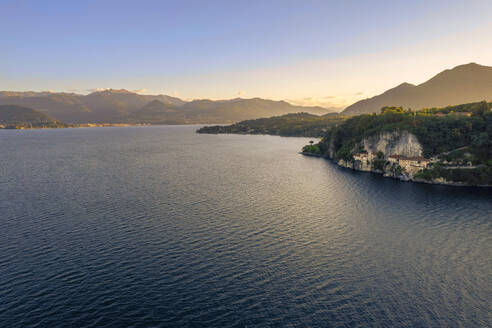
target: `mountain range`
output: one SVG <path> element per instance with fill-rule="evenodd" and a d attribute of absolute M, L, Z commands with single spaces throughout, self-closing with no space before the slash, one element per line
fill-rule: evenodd
<path fill-rule="evenodd" d="M 319 115 L 333 112 L 323 107 L 315 107 L 295 106 L 283 101 L 276 101 L 258 98 L 247 99 L 237 98 L 236 99 L 215 101 L 207 100 L 195 100 L 178 106 L 156 100 L 148 104 L 140 110 L 133 112 L 129 118 L 131 123 L 151 123 L 172 124 L 177 122 L 190 123 L 231 123 L 251 119 L 284 115 L 290 113 L 306 112 Z"/>
<path fill-rule="evenodd" d="M 106 89 L 86 95 L 71 93 L 0 91 L 0 105 L 16 105 L 34 109 L 66 123 L 129 123 L 174 124 L 231 123 L 247 120 L 303 112 L 319 115 L 323 115 L 334 111 L 326 108 L 316 107 L 296 106 L 284 101 L 276 101 L 258 98 L 246 99 L 240 98 L 214 101 L 206 99 L 187 101 L 165 95 L 143 95 L 125 90 Z M 347 107 L 342 113 L 346 116 L 379 112 L 383 106 L 401 106 L 416 110 L 428 107 L 441 107 L 485 100 L 492 101 L 492 67 L 471 63 L 443 71 L 424 83 L 417 85 L 403 83 L 377 96 L 359 101 Z"/>
<path fill-rule="evenodd" d="M 257 98 L 249 99 L 237 99 L 213 101 L 205 100 L 184 101 L 178 98 L 165 95 L 142 95 L 125 90 L 108 89 L 84 95 L 74 93 L 24 92 L 0 91 L 0 104 L 17 105 L 32 108 L 68 123 L 85 123 L 89 122 L 102 123 L 135 123 L 168 124 L 217 123 L 229 123 L 249 119 L 275 116 L 298 112 L 309 112 L 315 114 L 325 114 L 331 112 L 328 108 L 295 106 L 283 101 L 276 101 Z"/>
<path fill-rule="evenodd" d="M 475 63 L 470 63 L 446 70 L 438 74 L 429 80 L 419 85 L 415 85 L 408 83 L 403 83 L 377 96 L 359 101 L 347 107 L 342 113 L 345 115 L 354 115 L 379 112 L 382 107 L 387 106 L 401 106 L 418 110 L 423 108 L 440 107 L 465 103 L 475 102 L 484 100 L 488 101 L 492 100 L 492 67 L 479 65 Z"/>

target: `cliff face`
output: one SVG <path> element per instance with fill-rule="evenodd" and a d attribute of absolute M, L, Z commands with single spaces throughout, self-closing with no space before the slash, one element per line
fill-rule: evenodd
<path fill-rule="evenodd" d="M 363 139 L 352 151 L 354 155 L 354 159 L 350 161 L 342 159 L 337 160 L 338 165 L 356 170 L 383 174 L 384 176 L 396 178 L 407 181 L 413 179 L 416 173 L 423 168 L 416 165 L 411 165 L 394 162 L 390 162 L 388 157 L 392 155 L 398 155 L 410 158 L 421 157 L 423 148 L 415 135 L 406 131 L 395 131 L 393 132 L 385 132 L 369 137 Z M 330 143 L 329 152 L 330 158 L 334 158 L 335 152 L 333 143 Z M 366 155 L 362 156 L 357 154 L 359 149 L 364 149 Z M 379 158 L 377 153 L 382 152 L 383 157 Z"/>
<path fill-rule="evenodd" d="M 422 156 L 422 147 L 415 135 L 412 134 L 407 131 L 397 132 L 386 132 L 375 136 L 363 139 L 363 146 L 366 152 L 371 153 L 383 152 L 385 156 L 396 155 L 400 155 L 408 157 L 417 157 Z"/>
<path fill-rule="evenodd" d="M 334 141 L 333 139 L 330 139 L 328 152 L 328 156 L 331 160 L 332 159 L 335 157 L 335 152 L 336 152 L 335 148 Z"/>

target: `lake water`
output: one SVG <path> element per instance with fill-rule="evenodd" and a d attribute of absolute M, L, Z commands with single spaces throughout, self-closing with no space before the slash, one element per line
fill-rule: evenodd
<path fill-rule="evenodd" d="M 217 135 L 195 135 L 193 126 L 140 127 L 11 131 L 0 130 L 0 327 L 441 327 L 492 327 L 492 191 L 406 183 L 340 168 L 323 159 L 306 157 L 296 153 L 310 139 L 263 136 Z"/>

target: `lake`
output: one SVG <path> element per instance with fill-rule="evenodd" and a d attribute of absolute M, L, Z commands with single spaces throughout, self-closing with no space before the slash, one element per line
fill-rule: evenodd
<path fill-rule="evenodd" d="M 427 327 L 492 327 L 492 190 L 406 183 L 372 174 L 343 169 L 326 160 L 299 155 L 298 151 L 310 139 L 260 136 L 194 134 L 197 126 L 156 126 L 38 130 L 0 130 L 0 327 Z"/>

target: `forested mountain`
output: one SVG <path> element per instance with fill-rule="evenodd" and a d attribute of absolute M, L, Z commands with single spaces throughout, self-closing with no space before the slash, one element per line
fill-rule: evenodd
<path fill-rule="evenodd" d="M 343 112 L 344 115 L 353 115 L 379 112 L 380 108 L 387 106 L 400 106 L 416 110 L 427 107 L 441 107 L 463 103 L 467 103 L 485 100 L 488 101 L 492 100 L 492 67 L 484 66 L 473 63 L 459 66 L 452 69 L 443 71 L 424 83 L 416 86 L 408 83 L 404 83 L 377 96 L 367 99 L 359 101 L 348 107 Z"/>
<path fill-rule="evenodd" d="M 109 122 L 113 123 L 120 122 L 160 124 L 218 123 L 231 123 L 243 120 L 300 112 L 308 112 L 316 114 L 325 114 L 331 111 L 320 107 L 309 107 L 295 106 L 283 101 L 274 101 L 257 98 L 251 99 L 236 99 L 215 101 L 209 100 L 197 100 L 186 102 L 178 98 L 162 95 L 142 95 L 125 90 L 117 90 L 109 89 L 85 95 L 69 93 L 33 92 L 12 92 L 8 91 L 0 92 L 0 104 L 13 104 L 33 108 L 64 121 L 74 123 L 97 122 L 102 123 Z"/>

